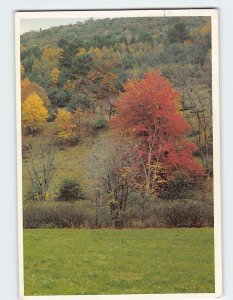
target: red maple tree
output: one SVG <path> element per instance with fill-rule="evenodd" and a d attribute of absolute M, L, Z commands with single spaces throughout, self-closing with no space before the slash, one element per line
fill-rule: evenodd
<path fill-rule="evenodd" d="M 126 83 L 124 87 L 124 92 L 120 93 L 116 106 L 117 115 L 109 123 L 117 129 L 130 130 L 134 135 L 139 147 L 137 162 L 140 180 L 143 183 L 146 190 L 154 190 L 164 182 L 177 176 L 184 176 L 188 178 L 203 175 L 203 168 L 193 156 L 193 152 L 197 146 L 186 140 L 185 136 L 190 132 L 190 128 L 180 108 L 179 94 L 175 91 L 170 82 L 157 71 L 152 71 L 144 74 L 144 78 L 140 80 L 131 80 Z"/>

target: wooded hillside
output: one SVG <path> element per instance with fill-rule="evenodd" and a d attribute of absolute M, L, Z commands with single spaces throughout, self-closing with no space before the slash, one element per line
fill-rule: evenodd
<path fill-rule="evenodd" d="M 103 225 L 108 217 L 115 227 L 125 226 L 127 210 L 131 205 L 140 207 L 141 215 L 135 217 L 131 211 L 128 216 L 145 222 L 147 204 L 149 217 L 154 205 L 149 202 L 154 198 L 165 199 L 204 198 L 197 193 L 205 190 L 208 199 L 212 199 L 212 121 L 211 26 L 210 17 L 146 17 L 136 18 L 90 19 L 76 24 L 56 27 L 45 30 L 27 32 L 21 36 L 21 83 L 23 148 L 25 185 L 24 190 L 25 199 L 37 201 L 45 201 L 49 199 L 63 201 L 90 200 L 95 211 L 96 225 Z M 76 162 L 83 146 L 85 155 L 81 154 L 82 161 Z M 65 165 L 62 156 L 69 158 Z M 55 161 L 59 157 L 59 165 Z"/>

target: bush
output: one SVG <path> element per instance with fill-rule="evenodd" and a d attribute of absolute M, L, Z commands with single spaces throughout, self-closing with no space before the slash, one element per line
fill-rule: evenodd
<path fill-rule="evenodd" d="M 54 202 L 48 203 L 44 202 L 38 203 L 32 203 L 24 205 L 23 216 L 23 222 L 24 228 L 46 228 L 50 227 L 53 228 L 93 228 L 95 223 L 95 214 L 93 206 L 89 201 L 82 201 L 84 202 L 72 203 L 65 203 L 67 202 L 59 203 Z"/>
<path fill-rule="evenodd" d="M 197 190 L 201 191 L 202 187 L 202 186 L 201 182 L 193 179 L 189 181 L 188 182 L 187 178 L 183 177 L 179 176 L 181 177 L 176 177 L 175 179 L 171 180 L 166 183 L 165 188 L 160 194 L 159 197 L 165 199 L 185 199 L 196 198 Z"/>
<path fill-rule="evenodd" d="M 69 146 L 73 146 L 77 145 L 80 141 L 80 136 L 78 135 L 72 135 L 68 140 L 67 142 Z"/>
<path fill-rule="evenodd" d="M 144 217 L 144 227 L 200 227 L 213 226 L 214 224 L 213 204 L 209 202 L 205 202 L 193 200 L 184 200 L 162 201 L 161 200 L 156 203 L 147 206 Z"/>
<path fill-rule="evenodd" d="M 142 221 L 143 213 L 143 207 L 142 198 L 140 194 L 136 192 L 131 192 L 129 195 L 126 209 L 123 213 L 123 218 L 124 226 L 129 227 L 134 227 L 138 228 L 143 227 Z"/>
<path fill-rule="evenodd" d="M 209 201 L 202 201 L 190 199 L 188 200 L 174 200 L 152 199 L 147 200 L 143 206 L 142 200 L 139 194 L 135 193 L 131 193 L 129 196 L 129 200 L 126 209 L 123 214 L 123 221 L 125 227 L 134 228 L 143 228 L 178 227 L 199 227 L 214 226 L 214 212 L 213 203 Z"/>
<path fill-rule="evenodd" d="M 80 135 L 76 133 L 73 133 L 73 134 L 64 140 L 59 139 L 57 138 L 54 143 L 60 150 L 63 150 L 67 148 L 68 147 L 77 145 L 81 140 Z"/>
<path fill-rule="evenodd" d="M 23 213 L 23 220 L 24 228 L 94 228 L 109 227 L 113 226 L 111 220 L 108 208 L 104 205 L 96 208 L 91 201 L 83 200 L 83 201 L 71 203 L 72 202 L 41 202 L 24 204 Z M 130 207 L 123 213 L 124 227 L 129 228 L 156 228 L 189 227 L 205 227 L 214 225 L 213 208 L 213 204 L 209 202 L 205 202 L 189 200 L 170 201 L 158 200 L 146 204 L 143 213 L 136 213 L 136 207 Z"/>
<path fill-rule="evenodd" d="M 94 128 L 97 129 L 101 129 L 106 128 L 108 124 L 107 125 L 107 121 L 103 113 L 99 113 L 93 123 Z"/>
<path fill-rule="evenodd" d="M 58 195 L 56 199 L 58 201 L 74 201 L 81 200 L 85 199 L 85 198 L 82 187 L 81 186 L 75 179 L 64 179 L 60 185 Z"/>
<path fill-rule="evenodd" d="M 49 111 L 49 115 L 47 119 L 47 122 L 54 122 L 57 116 L 57 109 L 52 108 L 50 107 Z"/>

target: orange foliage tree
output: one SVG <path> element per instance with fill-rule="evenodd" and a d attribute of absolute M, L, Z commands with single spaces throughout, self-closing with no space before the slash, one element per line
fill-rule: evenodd
<path fill-rule="evenodd" d="M 195 149 L 195 145 L 185 139 L 185 135 L 189 133 L 190 128 L 180 109 L 179 96 L 170 83 L 159 71 L 152 71 L 144 74 L 144 78 L 140 80 L 129 80 L 124 87 L 125 91 L 121 93 L 116 105 L 117 115 L 110 122 L 114 127 L 123 130 L 131 129 L 139 145 L 139 149 L 136 162 L 138 170 L 138 177 L 137 181 L 144 190 L 153 193 L 162 189 L 167 180 L 175 178 L 177 176 L 185 176 L 187 180 L 203 174 L 203 169 L 192 154 Z"/>

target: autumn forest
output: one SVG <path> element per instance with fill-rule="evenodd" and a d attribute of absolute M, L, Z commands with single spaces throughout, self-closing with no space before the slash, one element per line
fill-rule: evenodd
<path fill-rule="evenodd" d="M 20 39 L 21 71 L 21 94 L 23 181 L 23 220 L 25 228 L 142 228 L 175 227 L 213 227 L 213 165 L 212 104 L 211 39 L 211 24 L 210 17 L 135 17 L 125 18 L 90 19 L 71 25 L 56 26 L 45 30 L 32 31 L 22 34 Z"/>

